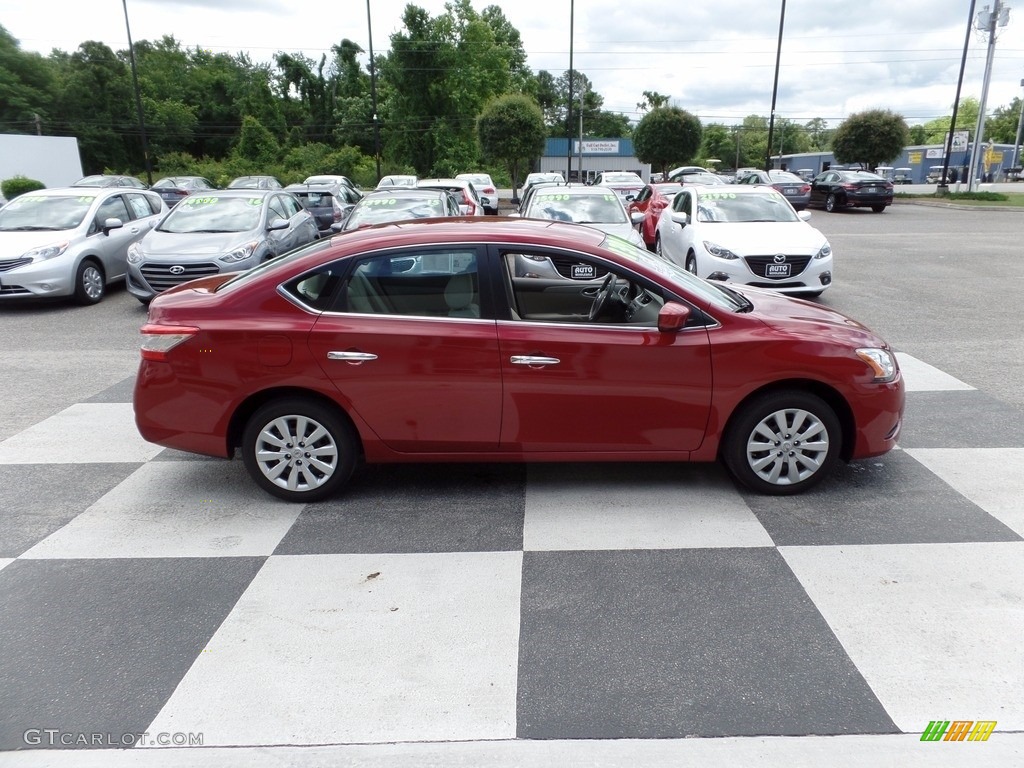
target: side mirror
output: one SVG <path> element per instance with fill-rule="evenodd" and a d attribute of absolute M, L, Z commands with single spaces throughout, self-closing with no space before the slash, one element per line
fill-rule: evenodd
<path fill-rule="evenodd" d="M 122 221 L 118 218 L 110 217 L 103 222 L 102 229 L 104 235 L 108 235 L 111 230 L 121 228 L 124 226 Z"/>
<path fill-rule="evenodd" d="M 811 216 L 811 212 L 806 210 L 802 210 L 797 212 L 798 217 L 802 220 L 806 221 L 810 220 Z"/>
<path fill-rule="evenodd" d="M 674 333 L 680 331 L 685 325 L 691 315 L 691 310 L 689 307 L 679 303 L 670 301 L 665 304 L 658 313 L 658 330 L 663 333 Z"/>
<path fill-rule="evenodd" d="M 268 224 L 267 229 L 269 231 L 278 231 L 287 229 L 289 226 L 289 222 L 282 218 L 275 218 Z"/>
<path fill-rule="evenodd" d="M 671 220 L 683 227 L 687 226 L 690 222 L 690 215 L 684 212 L 673 211 L 670 215 Z"/>
<path fill-rule="evenodd" d="M 633 225 L 638 225 L 642 223 L 644 219 L 644 213 L 639 211 L 634 210 L 631 214 L 631 221 Z"/>

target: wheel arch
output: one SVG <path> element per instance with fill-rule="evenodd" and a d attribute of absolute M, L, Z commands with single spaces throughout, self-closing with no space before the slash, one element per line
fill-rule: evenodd
<path fill-rule="evenodd" d="M 275 387 L 250 394 L 235 409 L 230 418 L 227 433 L 227 450 L 229 456 L 241 446 L 243 433 L 248 422 L 255 412 L 266 404 L 276 400 L 297 397 L 312 400 L 336 412 L 339 416 L 347 421 L 354 435 L 358 438 L 360 457 L 363 453 L 363 443 L 362 436 L 355 422 L 346 410 L 337 401 L 318 391 L 299 387 Z"/>
<path fill-rule="evenodd" d="M 719 442 L 717 450 L 720 456 L 738 414 L 742 412 L 747 403 L 768 393 L 797 390 L 818 396 L 830 406 L 840 423 L 842 431 L 842 438 L 839 454 L 842 461 L 849 461 L 856 443 L 856 425 L 852 410 L 846 400 L 840 392 L 828 384 L 816 380 L 802 379 L 786 379 L 770 383 L 750 392 L 735 404 L 722 432 L 722 437 Z"/>

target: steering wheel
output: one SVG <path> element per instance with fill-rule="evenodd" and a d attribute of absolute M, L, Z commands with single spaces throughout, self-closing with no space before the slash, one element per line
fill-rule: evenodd
<path fill-rule="evenodd" d="M 598 318 L 610 299 L 614 292 L 616 279 L 614 273 L 609 272 L 599 288 L 592 305 L 589 314 L 589 321 L 593 322 Z"/>

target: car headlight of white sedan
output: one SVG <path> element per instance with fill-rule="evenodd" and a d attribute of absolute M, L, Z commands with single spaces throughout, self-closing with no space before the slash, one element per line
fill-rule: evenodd
<path fill-rule="evenodd" d="M 814 256 L 815 259 L 822 259 L 830 257 L 832 254 L 832 250 L 830 244 L 826 241 L 824 244 Z"/>
<path fill-rule="evenodd" d="M 704 241 L 703 244 L 706 251 L 713 256 L 724 259 L 731 260 L 735 260 L 739 258 L 737 255 L 730 250 L 710 241 Z"/>

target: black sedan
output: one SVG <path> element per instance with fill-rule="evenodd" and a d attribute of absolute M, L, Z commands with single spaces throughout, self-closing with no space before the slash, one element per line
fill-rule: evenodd
<path fill-rule="evenodd" d="M 829 212 L 834 212 L 847 207 L 869 207 L 876 213 L 882 213 L 893 201 L 893 184 L 880 176 L 866 171 L 838 170 L 829 170 L 821 173 L 811 183 L 810 201 L 809 205 L 813 207 L 822 207 Z"/>
<path fill-rule="evenodd" d="M 168 207 L 174 207 L 178 202 L 194 192 L 199 191 L 213 189 L 213 184 L 204 177 L 194 176 L 175 176 L 163 178 L 154 183 L 152 189 L 158 193 Z"/>

